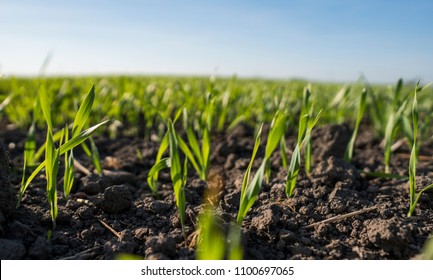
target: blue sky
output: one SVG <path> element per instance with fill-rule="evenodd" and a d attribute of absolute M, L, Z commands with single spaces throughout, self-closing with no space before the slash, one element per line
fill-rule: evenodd
<path fill-rule="evenodd" d="M 366 0 L 346 1 L 341 0 L 267 1 L 200 1 L 186 0 L 182 1 L 154 0 L 93 1 L 89 0 L 62 1 L 42 0 L 36 1 L 0 0 L 0 72 L 6 75 L 36 75 L 48 53 L 53 53 L 46 74 L 162 74 L 229 75 L 236 74 L 243 77 L 292 78 L 303 78 L 314 81 L 354 81 L 363 73 L 369 81 L 391 83 L 402 77 L 407 80 L 421 79 L 425 82 L 433 81 L 433 1 Z"/>

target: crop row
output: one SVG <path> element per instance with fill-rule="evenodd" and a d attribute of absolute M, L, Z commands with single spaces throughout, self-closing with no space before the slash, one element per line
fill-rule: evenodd
<path fill-rule="evenodd" d="M 418 83 L 404 85 L 400 79 L 395 86 L 371 86 L 363 79 L 352 85 L 320 84 L 314 86 L 300 81 L 252 81 L 232 79 L 144 78 L 114 77 L 97 79 L 95 87 L 91 85 L 94 80 L 89 78 L 11 79 L 0 80 L 0 114 L 13 124 L 28 130 L 25 146 L 22 182 L 17 207 L 23 194 L 37 175 L 45 169 L 47 184 L 47 195 L 54 227 L 57 214 L 57 176 L 61 154 L 64 159 L 64 193 L 67 200 L 74 178 L 74 148 L 80 145 L 92 159 L 95 169 L 100 171 L 98 151 L 91 137 L 97 128 L 106 126 L 110 137 L 117 137 L 119 133 L 136 134 L 144 138 L 160 139 L 160 146 L 155 163 L 148 176 L 148 185 L 155 197 L 157 196 L 158 174 L 163 169 L 169 168 L 183 233 L 185 221 L 185 189 L 191 167 L 200 179 L 207 181 L 210 165 L 211 134 L 229 130 L 243 122 L 255 127 L 255 145 L 242 184 L 238 215 L 230 234 L 232 240 L 228 255 L 232 258 L 241 258 L 240 228 L 245 217 L 257 198 L 263 182 L 270 179 L 270 156 L 279 147 L 283 167 L 287 169 L 286 190 L 287 197 L 292 197 L 300 168 L 304 166 L 306 174 L 310 172 L 312 157 L 311 132 L 318 123 L 350 123 L 353 127 L 353 134 L 346 148 L 345 159 L 348 163 L 352 160 L 357 133 L 362 122 L 373 127 L 376 137 L 384 139 L 384 169 L 374 173 L 378 176 L 393 176 L 390 166 L 393 145 L 397 139 L 403 138 L 411 149 L 410 162 L 408 168 L 410 191 L 408 216 L 412 216 L 422 192 L 432 189 L 433 185 L 421 186 L 421 191 L 417 192 L 415 183 L 417 159 L 420 143 L 432 136 L 433 104 L 432 91 L 428 85 L 422 86 Z M 223 258 L 226 251 L 215 252 L 213 240 L 221 240 L 213 215 L 213 204 L 209 203 L 199 218 L 200 238 L 199 258 Z M 270 128 L 266 136 L 265 153 L 258 168 L 252 177 L 252 167 L 261 143 L 262 127 L 266 122 Z M 290 158 L 287 158 L 286 134 L 297 134 L 297 140 Z M 40 147 L 36 147 L 35 130 L 47 131 L 46 142 Z M 98 123 L 87 129 L 87 123 Z M 26 170 L 33 171 L 28 178 Z M 82 99 L 83 92 L 88 92 Z"/>

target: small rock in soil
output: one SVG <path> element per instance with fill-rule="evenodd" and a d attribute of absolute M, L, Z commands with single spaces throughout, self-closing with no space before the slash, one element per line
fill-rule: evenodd
<path fill-rule="evenodd" d="M 112 214 L 120 213 L 129 209 L 132 205 L 132 201 L 129 190 L 127 185 L 118 185 L 112 186 L 107 188 L 102 196 L 95 204 L 105 212 Z"/>
<path fill-rule="evenodd" d="M 52 256 L 52 248 L 51 244 L 47 239 L 42 237 L 38 237 L 34 243 L 33 243 L 28 252 L 28 256 L 32 259 L 50 259 Z"/>
<path fill-rule="evenodd" d="M 4 239 L 0 239 L 0 259 L 5 260 L 17 260 L 22 259 L 26 256 L 26 251 L 25 247 L 20 241 Z"/>
<path fill-rule="evenodd" d="M 343 158 L 347 145 L 350 140 L 351 134 L 350 128 L 346 124 L 340 125 L 336 125 L 327 125 L 314 129 L 312 133 L 314 158 L 323 159 L 332 156 Z"/>

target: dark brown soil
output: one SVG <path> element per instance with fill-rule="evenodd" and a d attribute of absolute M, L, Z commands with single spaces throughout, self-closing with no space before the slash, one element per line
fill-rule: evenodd
<path fill-rule="evenodd" d="M 66 202 L 61 191 L 62 182 L 59 175 L 59 213 L 56 229 L 51 232 L 51 239 L 47 238 L 52 225 L 46 197 L 44 175 L 40 175 L 28 189 L 19 208 L 15 210 L 11 208 L 21 180 L 25 132 L 2 127 L 0 134 L 12 161 L 8 164 L 2 147 L 0 151 L 1 200 L 0 217 L 0 259 L 114 259 L 120 252 L 132 253 L 150 259 L 194 259 L 197 218 L 203 207 L 203 198 L 207 185 L 191 172 L 186 189 L 187 242 L 183 238 L 168 172 L 160 174 L 159 199 L 153 198 L 148 188 L 146 178 L 156 156 L 158 143 L 126 136 L 113 140 L 101 137 L 95 139 L 103 161 L 104 175 L 77 173 L 71 198 Z M 311 174 L 300 173 L 294 197 L 287 200 L 284 192 L 286 171 L 281 166 L 279 152 L 272 157 L 272 173 L 270 183 L 264 184 L 261 193 L 243 223 L 242 236 L 245 259 L 414 259 L 433 230 L 433 192 L 427 193 L 421 197 L 415 216 L 408 219 L 408 190 L 407 179 L 388 179 L 368 177 L 362 172 L 383 171 L 383 152 L 379 142 L 369 130 L 364 128 L 357 140 L 353 164 L 347 164 L 341 158 L 351 132 L 347 126 L 331 125 L 318 128 L 313 135 L 314 165 Z M 242 177 L 250 159 L 253 146 L 253 130 L 245 126 L 239 126 L 228 134 L 215 136 L 212 157 L 212 173 L 223 180 L 224 187 L 219 194 L 221 199 L 217 209 L 223 228 L 227 229 L 235 219 L 238 210 Z M 432 182 L 433 169 L 432 160 L 433 145 L 431 141 L 423 143 L 418 171 L 419 187 Z M 407 175 L 409 149 L 404 145 L 394 153 L 392 167 L 393 173 Z M 77 151 L 78 160 L 92 171 L 91 161 Z M 294 137 L 288 137 L 287 147 L 293 147 Z M 263 154 L 259 153 L 255 168 L 260 164 Z M 327 222 L 321 222 L 332 217 L 337 218 Z"/>

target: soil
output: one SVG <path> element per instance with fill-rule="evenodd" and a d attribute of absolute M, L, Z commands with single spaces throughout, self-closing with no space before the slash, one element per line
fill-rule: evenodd
<path fill-rule="evenodd" d="M 19 208 L 14 210 L 15 199 L 21 180 L 25 132 L 2 123 L 0 134 L 6 148 L 0 148 L 0 259 L 114 259 L 121 253 L 130 253 L 150 259 L 195 259 L 195 251 L 197 218 L 203 209 L 203 198 L 209 184 L 200 180 L 191 169 L 186 189 L 186 242 L 182 234 L 169 174 L 160 172 L 159 198 L 155 199 L 148 188 L 146 178 L 156 156 L 158 143 L 138 137 L 122 136 L 114 140 L 101 136 L 95 139 L 101 156 L 104 175 L 95 174 L 90 160 L 77 150 L 76 157 L 91 174 L 77 170 L 75 183 L 69 200 L 63 199 L 61 171 L 59 175 L 59 213 L 56 227 L 53 231 L 46 195 L 44 174 L 39 175 L 28 189 Z M 272 156 L 272 174 L 269 184 L 264 184 L 257 200 L 243 222 L 242 235 L 245 259 L 411 259 L 417 257 L 425 241 L 433 231 L 433 192 L 426 193 L 421 197 L 414 216 L 407 218 L 409 200 L 407 179 L 388 179 L 366 176 L 364 172 L 383 171 L 383 152 L 379 141 L 368 127 L 362 127 L 356 143 L 353 165 L 341 160 L 351 132 L 347 125 L 328 125 L 317 128 L 313 135 L 314 164 L 310 175 L 301 170 L 293 198 L 286 198 L 284 190 L 286 171 L 281 165 L 279 151 Z M 253 149 L 253 129 L 245 125 L 240 125 L 227 134 L 213 136 L 211 178 L 224 186 L 217 195 L 220 199 L 216 211 L 223 229 L 228 229 L 235 219 L 239 205 L 240 186 Z M 432 163 L 433 145 L 432 140 L 422 143 L 417 182 L 420 187 L 432 183 L 433 167 Z M 393 173 L 406 175 L 410 152 L 405 144 L 394 152 L 391 169 Z M 296 138 L 289 135 L 287 142 L 289 157 Z M 265 152 L 261 150 L 252 170 L 257 169 Z M 40 133 L 39 145 L 43 141 L 44 134 Z"/>

